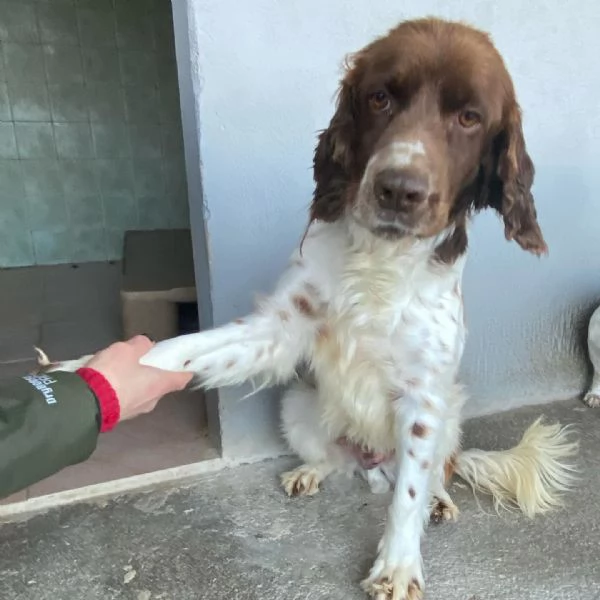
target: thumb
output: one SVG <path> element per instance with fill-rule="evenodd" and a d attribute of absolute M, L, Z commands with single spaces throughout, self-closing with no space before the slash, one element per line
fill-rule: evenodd
<path fill-rule="evenodd" d="M 137 335 L 127 341 L 126 344 L 132 348 L 136 357 L 136 358 L 140 358 L 152 349 L 155 344 L 147 337 L 143 335 Z"/>

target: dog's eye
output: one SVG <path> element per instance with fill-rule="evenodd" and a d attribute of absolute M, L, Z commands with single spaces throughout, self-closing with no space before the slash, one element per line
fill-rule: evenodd
<path fill-rule="evenodd" d="M 477 125 L 481 124 L 482 120 L 481 115 L 477 112 L 473 110 L 465 110 L 458 114 L 458 119 L 459 123 L 463 128 L 468 129 L 475 127 Z"/>
<path fill-rule="evenodd" d="M 385 91 L 380 90 L 375 92 L 370 95 L 368 100 L 370 109 L 375 112 L 382 112 L 390 109 L 391 103 L 390 97 L 388 95 Z"/>

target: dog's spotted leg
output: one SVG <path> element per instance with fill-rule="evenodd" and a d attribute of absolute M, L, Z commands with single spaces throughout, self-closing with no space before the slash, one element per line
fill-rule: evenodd
<path fill-rule="evenodd" d="M 413 389 L 405 394 L 395 405 L 396 433 L 397 440 L 396 453 L 398 468 L 394 494 L 384 535 L 379 545 L 378 556 L 362 588 L 375 600 L 416 600 L 422 597 L 424 585 L 420 544 L 424 523 L 428 520 L 431 494 L 429 487 L 432 476 L 431 470 L 439 443 L 443 436 L 443 420 L 446 410 L 445 401 L 439 396 L 422 389 Z"/>
<path fill-rule="evenodd" d="M 302 258 L 297 250 L 292 257 L 289 267 L 281 277 L 273 294 L 263 300 L 257 310 L 246 317 L 214 329 L 181 336 L 159 342 L 140 360 L 140 364 L 172 371 L 187 371 L 195 374 L 193 385 L 208 388 L 240 384 L 255 378 L 264 385 L 285 381 L 294 376 L 297 364 L 311 352 L 311 348 L 326 313 L 327 299 L 330 292 L 330 262 L 323 260 L 323 227 L 319 226 L 307 238 Z M 59 363 L 53 366 L 53 370 L 76 370 L 86 358 Z"/>

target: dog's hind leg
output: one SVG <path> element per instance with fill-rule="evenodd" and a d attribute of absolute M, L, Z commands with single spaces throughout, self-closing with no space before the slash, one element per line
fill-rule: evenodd
<path fill-rule="evenodd" d="M 333 472 L 340 470 L 351 473 L 355 465 L 343 448 L 331 439 L 320 418 L 315 388 L 303 382 L 297 382 L 286 391 L 282 400 L 282 427 L 284 436 L 289 446 L 305 463 L 299 467 L 281 475 L 281 483 L 289 496 L 313 495 L 319 491 L 320 483 Z"/>

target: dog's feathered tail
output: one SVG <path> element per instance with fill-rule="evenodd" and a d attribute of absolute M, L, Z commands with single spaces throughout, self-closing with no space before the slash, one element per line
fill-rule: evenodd
<path fill-rule="evenodd" d="M 492 495 L 496 509 L 513 507 L 517 507 L 529 518 L 562 505 L 563 494 L 571 488 L 575 479 L 575 468 L 573 458 L 577 452 L 578 443 L 569 439 L 569 429 L 558 424 L 544 425 L 540 417 L 527 429 L 518 445 L 509 450 L 497 451 L 487 451 L 472 449 L 459 453 L 455 460 L 455 472 L 475 489 Z"/>

